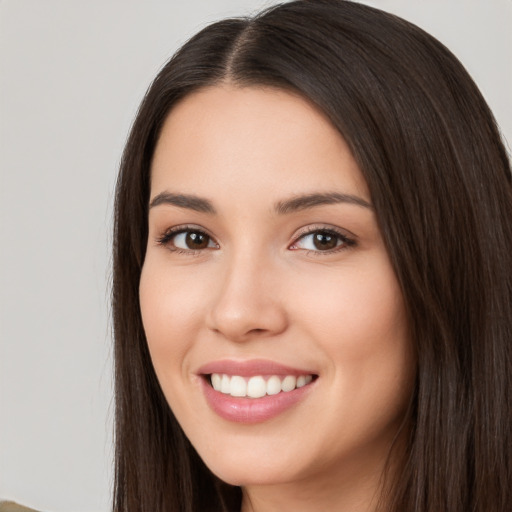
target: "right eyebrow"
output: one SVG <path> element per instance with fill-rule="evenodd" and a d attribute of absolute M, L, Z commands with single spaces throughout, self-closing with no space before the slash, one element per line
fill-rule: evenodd
<path fill-rule="evenodd" d="M 203 213 L 213 214 L 217 213 L 212 203 L 208 200 L 194 195 L 186 194 L 176 194 L 168 192 L 162 192 L 154 197 L 151 201 L 149 205 L 150 208 L 165 204 L 176 206 L 183 208 L 189 209 Z"/>
<path fill-rule="evenodd" d="M 324 205 L 343 203 L 351 204 L 370 209 L 373 209 L 372 205 L 367 201 L 360 197 L 355 195 L 335 192 L 328 192 L 326 193 L 315 193 L 302 195 L 293 197 L 285 201 L 279 201 L 275 206 L 275 210 L 280 214 L 285 214 L 308 209 Z"/>

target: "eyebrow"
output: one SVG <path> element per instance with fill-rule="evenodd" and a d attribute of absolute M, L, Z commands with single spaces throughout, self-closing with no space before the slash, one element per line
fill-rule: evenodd
<path fill-rule="evenodd" d="M 347 203 L 370 209 L 373 209 L 372 205 L 365 200 L 357 196 L 349 194 L 345 194 L 334 192 L 328 193 L 315 193 L 297 196 L 285 201 L 279 201 L 275 206 L 275 210 L 280 214 L 287 214 L 312 208 L 319 206 L 342 203 Z"/>
<path fill-rule="evenodd" d="M 372 205 L 365 200 L 355 195 L 332 192 L 327 193 L 315 193 L 297 196 L 287 200 L 275 203 L 274 208 L 277 213 L 282 215 L 304 210 L 324 205 L 343 203 L 351 204 L 369 209 L 373 209 Z M 153 198 L 149 206 L 151 208 L 161 205 L 171 205 L 192 210 L 203 213 L 212 214 L 218 213 L 210 200 L 189 194 L 178 194 L 167 192 L 162 192 Z"/>
<path fill-rule="evenodd" d="M 162 192 L 153 198 L 149 206 L 151 208 L 164 204 L 177 206 L 181 208 L 189 209 L 203 213 L 213 214 L 217 213 L 211 201 L 194 195 L 184 194 L 176 194 L 168 192 Z"/>

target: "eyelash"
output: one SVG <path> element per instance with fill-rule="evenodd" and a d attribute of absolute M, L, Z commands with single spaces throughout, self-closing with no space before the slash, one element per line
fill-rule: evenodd
<path fill-rule="evenodd" d="M 303 249 L 307 254 L 316 256 L 329 255 L 354 247 L 357 243 L 355 239 L 349 237 L 344 233 L 332 227 L 317 226 L 313 226 L 307 228 L 296 236 L 293 243 L 289 246 L 290 250 L 302 250 L 299 248 L 294 248 L 300 241 L 311 235 L 318 233 L 336 237 L 340 244 L 333 248 L 324 251 L 320 250 L 307 249 Z M 183 249 L 172 245 L 171 243 L 174 238 L 180 234 L 187 233 L 196 233 L 206 236 L 211 241 L 215 240 L 206 231 L 195 226 L 177 226 L 169 229 L 163 233 L 163 235 L 157 238 L 157 244 L 164 246 L 169 250 L 177 254 L 196 255 L 208 248 L 200 249 Z M 214 242 L 217 247 L 218 243 Z"/>
<path fill-rule="evenodd" d="M 355 238 L 351 238 L 341 231 L 333 227 L 317 226 L 312 226 L 307 228 L 296 236 L 294 242 L 290 245 L 291 250 L 301 250 L 298 248 L 293 249 L 293 246 L 297 245 L 299 241 L 304 239 L 308 236 L 315 234 L 322 234 L 336 237 L 340 244 L 333 248 L 324 251 L 320 250 L 304 249 L 308 255 L 319 256 L 330 255 L 354 247 L 357 243 Z"/>
<path fill-rule="evenodd" d="M 214 239 L 206 231 L 195 226 L 186 225 L 184 226 L 178 226 L 171 228 L 164 232 L 162 236 L 158 237 L 157 241 L 158 245 L 164 246 L 169 250 L 177 254 L 194 255 L 198 254 L 205 249 L 184 249 L 177 247 L 173 246 L 171 243 L 174 238 L 180 234 L 187 233 L 196 233 L 207 236 L 210 240 Z"/>

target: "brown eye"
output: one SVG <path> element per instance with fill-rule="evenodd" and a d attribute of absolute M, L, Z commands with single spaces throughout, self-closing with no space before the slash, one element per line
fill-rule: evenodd
<path fill-rule="evenodd" d="M 159 239 L 159 243 L 167 247 L 172 250 L 187 251 L 199 251 L 207 249 L 214 249 L 219 247 L 210 236 L 201 230 L 184 229 L 182 230 L 167 232 L 164 236 Z"/>
<path fill-rule="evenodd" d="M 192 250 L 196 250 L 203 249 L 207 248 L 209 246 L 210 238 L 209 236 L 203 233 L 199 232 L 190 231 L 185 233 L 185 243 L 187 247 Z"/>
<path fill-rule="evenodd" d="M 313 252 L 322 253 L 329 253 L 355 245 L 355 241 L 342 234 L 330 229 L 317 229 L 301 236 L 291 247 L 292 250 L 302 249 Z"/>
<path fill-rule="evenodd" d="M 337 247 L 338 243 L 339 236 L 331 234 L 327 232 L 318 232 L 313 234 L 313 244 L 315 248 L 321 251 L 324 250 L 328 250 L 333 249 Z"/>

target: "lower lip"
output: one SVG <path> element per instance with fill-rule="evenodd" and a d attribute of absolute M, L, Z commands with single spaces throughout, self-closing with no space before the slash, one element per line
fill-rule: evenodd
<path fill-rule="evenodd" d="M 216 391 L 204 377 L 202 381 L 203 390 L 207 403 L 214 412 L 224 419 L 232 422 L 248 424 L 260 423 L 271 419 L 281 414 L 293 406 L 307 395 L 311 389 L 312 383 L 288 392 L 281 392 L 275 395 L 269 395 L 259 398 L 235 397 Z"/>

